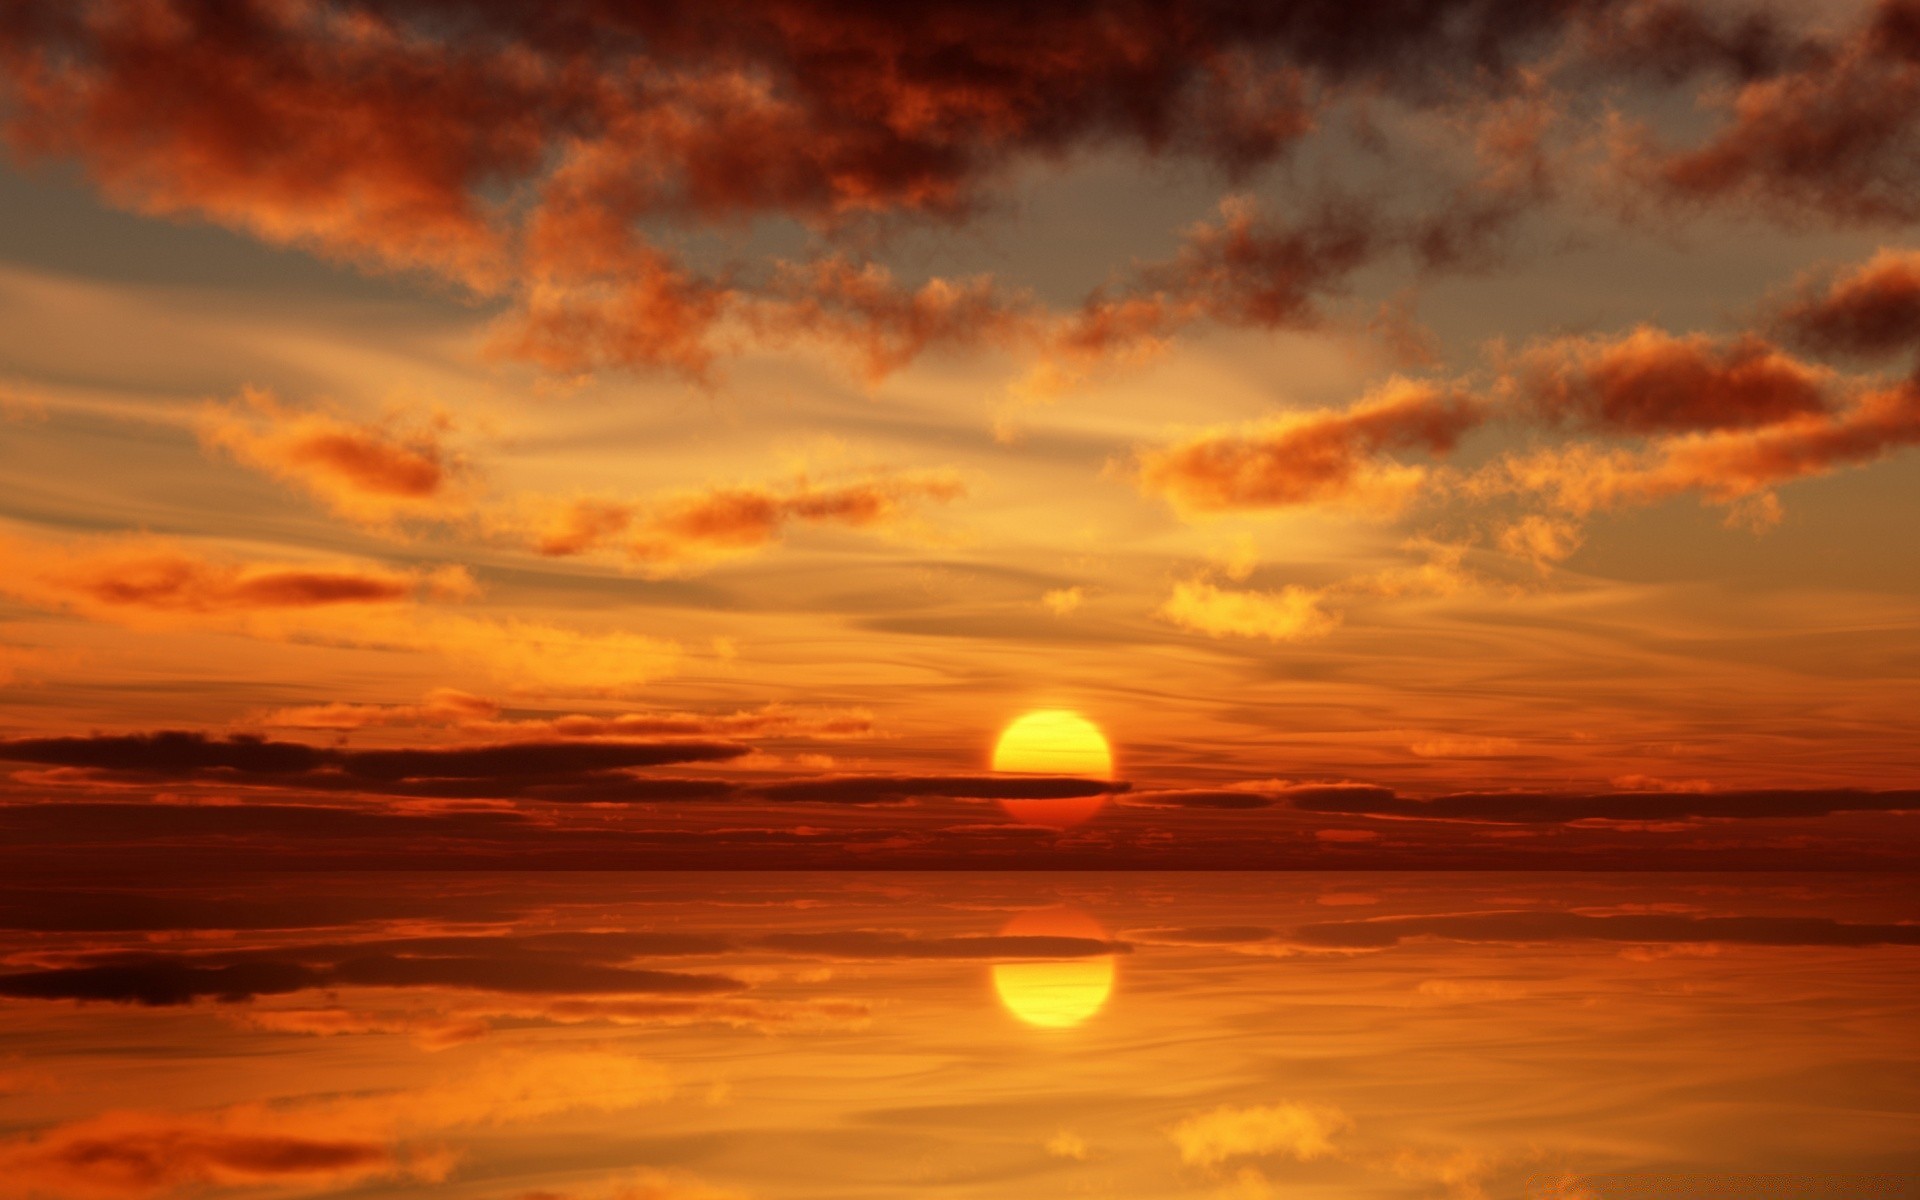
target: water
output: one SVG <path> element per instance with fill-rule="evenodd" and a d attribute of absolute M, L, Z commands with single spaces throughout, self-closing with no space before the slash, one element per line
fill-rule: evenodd
<path fill-rule="evenodd" d="M 1841 875 L 1195 874 L 456 874 L 318 875 L 71 891 L 19 884 L 0 890 L 7 959 L 0 1006 L 0 1194 L 106 1198 L 185 1195 L 624 1199 L 928 1197 L 1651 1198 L 1920 1196 L 1920 906 L 1903 878 Z"/>

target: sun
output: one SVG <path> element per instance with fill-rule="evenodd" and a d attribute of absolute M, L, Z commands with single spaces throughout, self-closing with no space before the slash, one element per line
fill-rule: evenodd
<path fill-rule="evenodd" d="M 1113 778 L 1113 755 L 1106 737 L 1093 722 L 1071 710 L 1049 709 L 1030 712 L 1013 721 L 1000 734 L 992 755 L 992 770 L 1011 773 L 1067 776 L 1105 780 Z M 1104 795 L 1058 799 L 1002 801 L 1009 814 L 1024 822 L 1062 829 L 1087 820 L 1105 805 Z"/>
<path fill-rule="evenodd" d="M 1002 1003 L 1021 1021 L 1041 1028 L 1062 1029 L 1081 1024 L 1101 1009 L 1114 989 L 1115 965 L 1112 954 L 1047 961 L 1022 961 L 996 964 L 992 969 L 993 983 Z M 1106 941 L 1108 934 L 1092 917 L 1071 908 L 1054 908 L 1028 913 L 1014 919 L 1001 930 L 1002 936 L 1057 937 Z"/>
<path fill-rule="evenodd" d="M 1078 776 L 1106 779 L 1112 777 L 1113 765 L 1111 749 L 1103 733 L 1093 722 L 1071 710 L 1051 709 L 1029 712 L 1008 725 L 999 737 L 993 753 L 992 766 L 997 771 Z"/>

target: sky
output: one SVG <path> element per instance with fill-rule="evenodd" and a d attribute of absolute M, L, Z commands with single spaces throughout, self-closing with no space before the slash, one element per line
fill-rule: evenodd
<path fill-rule="evenodd" d="M 1920 4 L 1619 0 L 1426 0 L 1278 5 L 737 0 L 679 8 L 400 0 L 33 0 L 0 13 L 0 817 L 14 865 L 58 873 L 153 865 L 702 867 L 1901 867 L 1917 861 L 1920 431 Z M 1112 771 L 1046 776 L 992 770 L 995 736 L 1023 713 L 1078 712 L 1112 744 Z"/>

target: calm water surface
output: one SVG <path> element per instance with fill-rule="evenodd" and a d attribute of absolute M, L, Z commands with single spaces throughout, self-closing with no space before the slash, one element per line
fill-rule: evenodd
<path fill-rule="evenodd" d="M 66 888 L 0 884 L 0 1196 L 435 1196 L 451 1200 L 943 1197 L 1635 1198 L 1920 1196 L 1920 905 L 1907 879 L 1838 876 L 1298 875 L 383 875 Z"/>

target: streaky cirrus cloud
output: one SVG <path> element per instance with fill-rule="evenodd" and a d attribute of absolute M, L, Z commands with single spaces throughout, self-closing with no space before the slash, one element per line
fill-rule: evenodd
<path fill-rule="evenodd" d="M 863 709 L 838 709 L 770 703 L 754 709 L 707 713 L 649 710 L 608 713 L 571 713 L 548 717 L 503 718 L 499 701 L 451 689 L 433 689 L 418 704 L 359 704 L 339 702 L 274 709 L 250 715 L 236 724 L 257 728 L 348 731 L 378 727 L 417 728 L 450 727 L 491 737 L 644 738 L 687 737 L 841 739 L 869 737 L 875 732 L 872 714 Z"/>
<path fill-rule="evenodd" d="M 1753 820 L 1822 816 L 1842 812 L 1920 812 L 1920 790 L 1835 788 L 1643 791 L 1586 794 L 1546 792 L 1464 792 L 1424 798 L 1402 797 L 1387 790 L 1361 787 L 1286 793 L 1286 801 L 1297 809 L 1310 812 L 1408 819 L 1530 824 L 1561 824 L 1585 821 L 1660 821 L 1691 818 Z"/>
<path fill-rule="evenodd" d="M 272 740 L 242 733 L 218 740 L 200 732 L 164 731 L 156 733 L 8 739 L 0 742 L 0 760 L 76 769 L 85 780 L 131 783 L 197 783 L 222 786 L 260 786 L 328 793 L 361 793 L 398 796 L 507 797 L 556 791 L 564 797 L 603 788 L 606 799 L 618 800 L 628 788 L 662 796 L 709 795 L 696 781 L 662 780 L 649 790 L 630 771 L 674 764 L 719 762 L 745 755 L 745 746 L 713 741 L 522 741 L 447 747 L 384 749 L 356 749 Z"/>
<path fill-rule="evenodd" d="M 1571 912 L 1518 910 L 1480 913 L 1380 918 L 1302 925 L 1286 934 L 1296 944 L 1327 949 L 1359 950 L 1388 948 L 1414 938 L 1499 942 L 1542 942 L 1589 941 L 1640 943 L 1720 943 L 1761 946 L 1854 947 L 1888 945 L 1920 945 L 1920 925 L 1853 923 L 1820 917 L 1744 916 L 1687 916 L 1663 914 L 1627 914 L 1601 915 Z"/>

